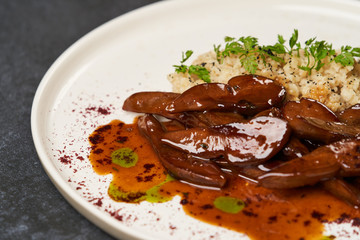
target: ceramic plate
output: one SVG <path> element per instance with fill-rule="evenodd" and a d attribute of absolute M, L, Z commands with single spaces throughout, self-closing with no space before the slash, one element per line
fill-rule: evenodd
<path fill-rule="evenodd" d="M 288 38 L 295 27 L 299 30 L 302 41 L 314 36 L 332 42 L 335 48 L 346 44 L 359 47 L 360 31 L 360 1 L 308 0 L 277 0 L 273 1 L 261 0 L 240 1 L 236 0 L 179 0 L 160 2 L 137 10 L 119 17 L 92 31 L 77 42 L 61 55 L 48 71 L 42 80 L 35 97 L 32 112 L 32 129 L 35 145 L 44 168 L 55 185 L 68 201 L 81 213 L 97 225 L 117 238 L 136 239 L 230 239 L 248 239 L 245 235 L 201 222 L 184 214 L 177 196 L 168 203 L 156 204 L 144 202 L 140 204 L 130 204 L 114 202 L 107 196 L 107 189 L 111 180 L 111 175 L 101 176 L 94 173 L 87 159 L 89 152 L 88 136 L 96 127 L 108 123 L 114 119 L 120 119 L 126 122 L 132 122 L 135 115 L 121 111 L 123 100 L 133 92 L 145 90 L 164 90 L 171 91 L 171 87 L 166 78 L 167 74 L 174 71 L 172 65 L 179 63 L 182 51 L 190 49 L 195 51 L 195 55 L 211 50 L 214 44 L 222 43 L 224 36 L 256 36 L 261 44 L 274 43 L 279 33 Z M 349 227 L 342 226 L 338 228 L 325 228 L 328 234 L 336 234 Z"/>

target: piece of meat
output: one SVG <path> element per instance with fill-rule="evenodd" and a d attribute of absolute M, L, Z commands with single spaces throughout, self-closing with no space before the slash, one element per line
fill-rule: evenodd
<path fill-rule="evenodd" d="M 167 118 L 179 121 L 181 123 L 186 127 L 203 127 L 228 123 L 233 122 L 243 121 L 244 120 L 243 116 L 235 112 L 215 112 L 211 111 L 197 112 L 188 112 L 170 113 L 165 110 L 166 106 L 176 98 L 181 95 L 180 94 L 168 92 L 140 92 L 130 95 L 125 101 L 123 105 L 123 110 L 141 113 L 154 114 L 160 115 Z"/>
<path fill-rule="evenodd" d="M 284 100 L 286 92 L 284 88 L 272 80 L 264 77 L 253 75 L 245 75 L 235 77 L 229 80 L 228 84 L 216 83 L 206 83 L 195 86 L 187 90 L 167 106 L 166 110 L 171 113 L 190 111 L 221 110 L 219 111 L 227 110 L 236 111 L 242 114 L 252 114 L 280 104 Z"/>
<path fill-rule="evenodd" d="M 310 152 L 308 148 L 297 138 L 293 136 L 290 139 L 284 147 L 281 152 L 284 157 L 288 160 L 289 160 L 300 157 L 309 153 Z"/>
<path fill-rule="evenodd" d="M 156 114 L 162 114 L 165 110 L 166 106 L 170 103 L 175 99 L 181 95 L 177 93 L 167 92 L 139 92 L 133 94 L 127 98 L 124 102 L 123 106 L 123 110 L 141 113 Z"/>
<path fill-rule="evenodd" d="M 246 120 L 243 116 L 235 112 L 220 112 L 210 111 L 206 111 L 204 112 L 188 112 L 188 114 L 192 114 L 194 116 L 200 121 L 201 121 L 203 126 L 212 126 L 221 125 L 238 122 L 245 122 Z M 203 127 L 201 126 L 195 126 L 195 125 L 191 127 Z"/>
<path fill-rule="evenodd" d="M 350 183 L 340 178 L 333 178 L 328 180 L 320 182 L 320 185 L 327 191 L 333 195 L 341 200 L 346 202 L 351 205 L 359 207 L 360 205 L 360 190 Z"/>
<path fill-rule="evenodd" d="M 341 139 L 343 135 L 334 133 L 315 126 L 307 122 L 305 119 L 311 117 L 326 121 L 333 122 L 339 122 L 337 116 L 329 109 L 324 105 L 312 99 L 303 98 L 299 101 L 290 101 L 286 103 L 282 109 L 282 114 L 285 120 L 287 120 L 295 135 L 302 139 L 307 139 L 324 143 L 330 143 Z"/>
<path fill-rule="evenodd" d="M 222 156 L 232 164 L 239 166 L 260 163 L 269 159 L 279 152 L 288 140 L 290 136 L 290 130 L 286 121 L 278 118 L 268 117 L 258 117 L 246 122 L 234 123 L 204 128 L 193 128 L 177 131 L 167 132 L 162 135 L 162 142 L 176 149 L 204 158 L 217 158 Z"/>
<path fill-rule="evenodd" d="M 266 77 L 255 75 L 244 75 L 231 78 L 227 83 L 234 88 L 238 95 L 243 95 L 245 101 L 250 103 L 260 110 L 264 110 L 273 107 L 279 106 L 284 101 L 286 94 L 285 88 L 279 84 L 275 81 Z"/>
<path fill-rule="evenodd" d="M 263 175 L 258 178 L 260 185 L 269 188 L 294 188 L 308 185 L 312 185 L 320 181 L 332 178 L 336 176 L 352 176 L 360 174 L 360 139 L 344 139 L 321 147 L 299 158 L 296 158 L 282 164 Z"/>
<path fill-rule="evenodd" d="M 146 115 L 139 118 L 138 125 L 140 131 L 151 143 L 159 158 L 164 167 L 173 175 L 178 179 L 187 181 L 196 184 L 222 188 L 226 183 L 226 176 L 218 166 L 212 161 L 195 157 L 165 145 L 160 142 L 160 137 L 165 131 L 161 123 L 156 118 L 151 115 Z"/>
<path fill-rule="evenodd" d="M 360 127 L 360 104 L 357 104 L 353 106 L 340 112 L 338 115 L 339 120 L 344 123 L 351 126 L 356 126 Z"/>
<path fill-rule="evenodd" d="M 272 108 L 267 109 L 256 114 L 254 117 L 264 116 L 275 117 L 281 118 L 282 116 L 281 110 L 280 109 L 276 107 L 272 107 Z"/>
<path fill-rule="evenodd" d="M 360 125 L 356 126 L 350 125 L 347 124 L 342 122 L 326 121 L 322 120 L 318 118 L 310 117 L 304 117 L 304 120 L 308 123 L 320 129 L 326 130 L 335 135 L 335 134 L 342 137 L 340 138 L 344 138 L 355 137 L 359 135 L 360 135 Z"/>
<path fill-rule="evenodd" d="M 170 114 L 169 113 L 162 115 L 162 116 L 176 120 L 184 125 L 186 128 L 203 127 L 213 126 L 217 125 L 226 124 L 234 122 L 244 122 L 245 120 L 243 116 L 235 112 L 218 112 L 210 111 L 198 112 L 194 111 L 192 112 L 186 112 Z"/>

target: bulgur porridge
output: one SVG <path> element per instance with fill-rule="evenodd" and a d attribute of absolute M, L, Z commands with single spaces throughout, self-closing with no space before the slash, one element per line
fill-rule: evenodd
<path fill-rule="evenodd" d="M 360 102 L 360 64 L 356 63 L 352 66 L 344 66 L 331 60 L 331 56 L 324 59 L 325 65 L 317 71 L 313 70 L 310 76 L 306 70 L 299 69 L 298 66 L 306 64 L 307 60 L 304 51 L 300 51 L 300 57 L 284 54 L 284 63 L 280 63 L 267 57 L 265 66 L 260 59 L 257 60 L 259 64 L 255 74 L 273 79 L 277 81 L 284 86 L 287 92 L 287 96 L 286 100 L 298 100 L 302 97 L 311 98 L 324 104 L 333 111 L 340 111 L 345 109 Z M 218 61 L 215 51 L 210 51 L 199 56 L 193 61 L 192 65 L 199 65 L 204 67 L 209 71 L 211 82 L 227 83 L 230 78 L 239 75 L 250 74 L 242 65 L 238 55 L 232 55 L 224 58 L 222 64 Z M 174 92 L 181 93 L 193 86 L 204 83 L 205 82 L 194 75 L 186 73 L 179 73 L 175 72 L 168 75 L 168 79 L 172 84 Z"/>

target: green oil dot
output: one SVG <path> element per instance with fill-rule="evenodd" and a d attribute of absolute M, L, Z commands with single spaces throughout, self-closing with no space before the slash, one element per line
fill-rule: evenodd
<path fill-rule="evenodd" d="M 150 202 L 151 203 L 159 203 L 166 202 L 172 199 L 172 197 L 167 196 L 163 196 L 160 192 L 161 185 L 158 185 L 153 187 L 147 191 L 146 192 L 146 201 Z"/>
<path fill-rule="evenodd" d="M 132 149 L 128 148 L 121 148 L 116 150 L 111 154 L 112 162 L 122 167 L 129 168 L 135 166 L 138 160 L 138 156 Z"/>
<path fill-rule="evenodd" d="M 115 200 L 115 201 L 124 202 L 137 203 L 142 201 L 145 200 L 146 196 L 146 194 L 147 193 L 138 191 L 139 192 L 128 192 L 124 191 L 120 188 L 115 185 L 116 184 L 110 183 L 108 191 L 109 196 Z"/>
<path fill-rule="evenodd" d="M 169 175 L 167 175 L 166 179 L 162 182 L 145 191 L 124 191 L 113 183 L 111 182 L 108 189 L 108 193 L 110 197 L 116 201 L 120 202 L 137 203 L 141 202 L 142 201 L 147 201 L 153 203 L 160 203 L 169 201 L 173 198 L 169 196 L 165 196 L 160 192 L 161 186 L 168 182 L 175 180 L 174 178 Z"/>
<path fill-rule="evenodd" d="M 224 212 L 229 213 L 235 214 L 239 212 L 245 207 L 245 203 L 241 200 L 236 198 L 229 197 L 225 197 L 221 196 L 223 197 L 217 197 L 214 201 L 214 203 L 215 207 Z"/>
<path fill-rule="evenodd" d="M 324 236 L 319 240 L 333 240 L 336 238 L 333 236 Z"/>
<path fill-rule="evenodd" d="M 153 203 L 160 203 L 169 201 L 173 198 L 171 197 L 162 195 L 160 192 L 160 190 L 161 186 L 168 182 L 175 180 L 174 178 L 169 175 L 167 175 L 166 179 L 161 183 L 153 187 L 146 191 L 146 201 Z"/>

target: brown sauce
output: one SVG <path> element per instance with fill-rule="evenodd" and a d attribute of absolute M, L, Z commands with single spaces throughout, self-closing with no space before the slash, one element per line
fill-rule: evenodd
<path fill-rule="evenodd" d="M 155 189 L 162 197 L 156 196 L 150 201 L 157 202 L 165 201 L 171 197 L 177 195 L 181 197 L 180 203 L 188 215 L 205 222 L 246 234 L 252 239 L 261 240 L 266 239 L 270 240 L 289 239 L 303 240 L 312 239 L 321 239 L 323 235 L 323 222 L 341 222 L 360 219 L 360 211 L 335 198 L 321 189 L 316 187 L 287 190 L 272 190 L 259 187 L 254 183 L 245 180 L 239 177 L 233 177 L 225 189 L 209 189 L 198 187 L 179 181 L 166 181 L 167 174 L 149 143 L 138 131 L 136 122 L 132 124 L 125 124 L 117 119 L 106 125 L 102 126 L 93 132 L 89 138 L 92 149 L 89 159 L 96 173 L 103 175 L 112 173 L 114 177 L 108 194 L 116 201 L 123 201 L 133 203 L 149 199 L 144 198 L 148 189 Z M 116 149 L 129 148 L 137 155 L 138 159 L 134 167 L 124 168 L 112 162 L 112 154 Z M 237 213 L 227 213 L 217 208 L 214 204 L 214 199 L 223 196 L 241 199 L 245 207 Z M 116 191 L 124 193 L 117 195 Z"/>

